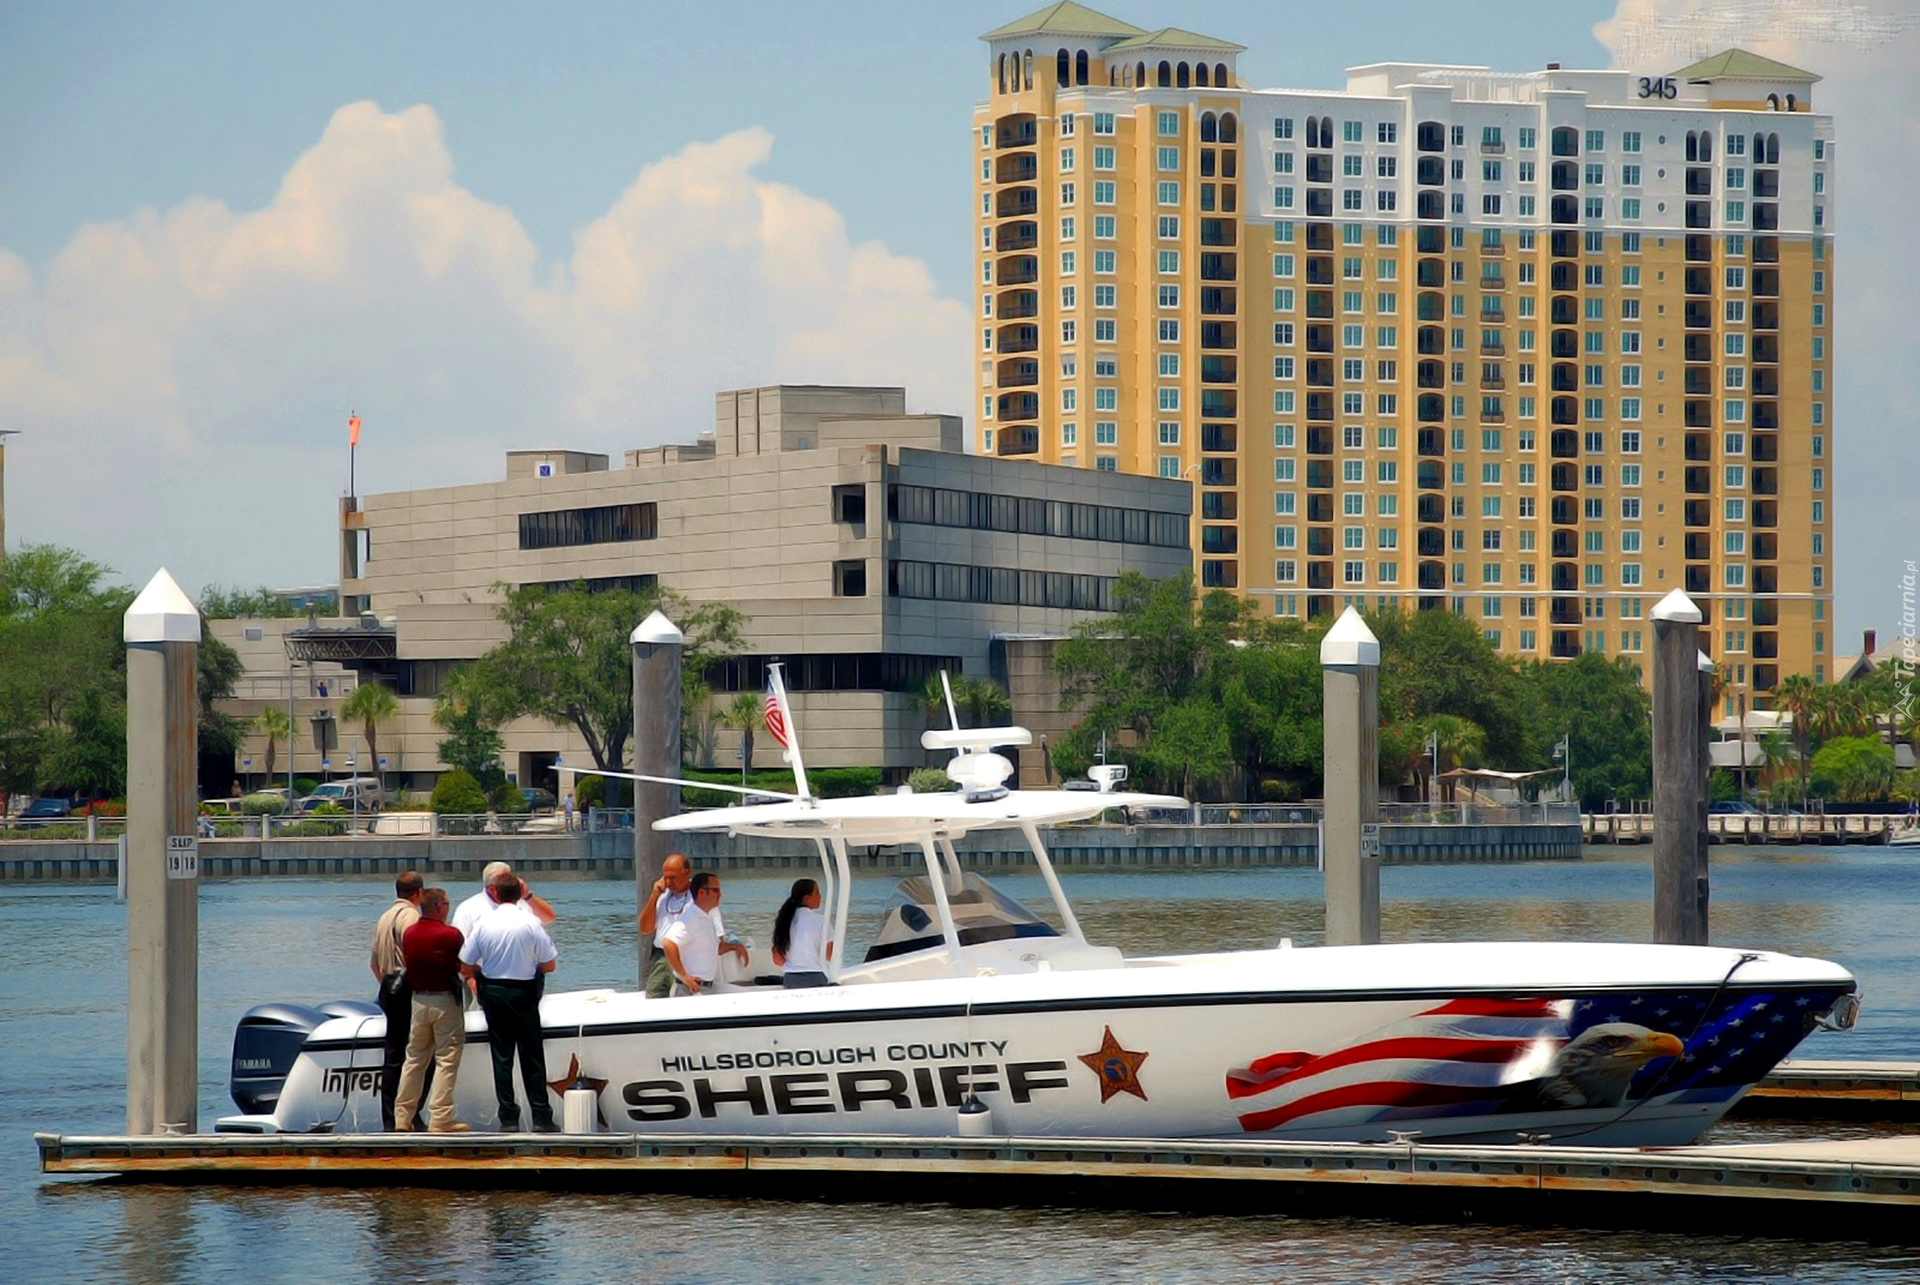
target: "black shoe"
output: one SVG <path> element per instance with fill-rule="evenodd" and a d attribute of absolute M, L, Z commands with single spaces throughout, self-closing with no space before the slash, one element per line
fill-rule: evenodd
<path fill-rule="evenodd" d="M 536 1123 L 533 1127 L 532 1132 L 536 1134 L 558 1134 L 562 1132 L 560 1128 L 552 1122 L 542 1124 Z"/>

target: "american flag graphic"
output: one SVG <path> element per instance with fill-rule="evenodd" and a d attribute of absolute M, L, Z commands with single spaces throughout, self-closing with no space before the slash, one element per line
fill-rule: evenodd
<path fill-rule="evenodd" d="M 1325 1127 L 1431 1115 L 1473 1114 L 1495 1110 L 1505 1099 L 1512 1066 L 1543 1045 L 1554 1047 L 1568 1038 L 1565 1003 L 1544 999 L 1470 999 L 1457 999 L 1372 1031 L 1360 1042 L 1326 1054 L 1277 1052 L 1227 1074 L 1228 1098 L 1249 1108 L 1237 1118 L 1245 1131 L 1262 1132 L 1289 1126 Z"/>
<path fill-rule="evenodd" d="M 1840 993 L 1719 992 L 1709 989 L 1577 998 L 1459 998 L 1369 1032 L 1353 1045 L 1325 1053 L 1277 1052 L 1226 1074 L 1226 1090 L 1246 1131 L 1335 1127 L 1549 1108 L 1561 1103 L 1528 1094 L 1531 1086 L 1554 1073 L 1561 1051 L 1595 1028 L 1664 1032 L 1685 1043 L 1681 1056 L 1650 1059 L 1635 1072 L 1623 1100 L 1678 1093 L 1697 1100 L 1723 1099 L 1760 1080 L 1793 1050 Z"/>
<path fill-rule="evenodd" d="M 789 732 L 784 711 L 776 690 L 770 683 L 767 690 L 764 705 L 764 717 L 768 731 L 783 749 L 791 748 Z"/>

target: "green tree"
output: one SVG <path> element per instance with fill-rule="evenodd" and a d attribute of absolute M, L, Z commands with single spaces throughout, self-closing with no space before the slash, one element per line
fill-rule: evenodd
<path fill-rule="evenodd" d="M 266 738 L 265 769 L 265 779 L 271 783 L 276 777 L 277 747 L 279 740 L 288 740 L 291 753 L 292 724 L 287 710 L 277 705 L 269 704 L 252 720 L 252 727 Z"/>
<path fill-rule="evenodd" d="M 1630 660 L 1587 653 L 1565 663 L 1531 662 L 1519 668 L 1521 708 L 1526 709 L 1528 751 L 1521 764 L 1536 771 L 1553 767 L 1552 748 L 1567 734 L 1572 758 L 1570 775 L 1576 797 L 1589 809 L 1601 806 L 1609 799 L 1650 797 L 1651 791 L 1651 734 L 1650 701 Z"/>
<path fill-rule="evenodd" d="M 1763 788 L 1770 789 L 1777 784 L 1780 771 L 1794 760 L 1792 737 L 1777 730 L 1768 730 L 1755 737 L 1755 748 L 1760 760 L 1761 783 Z"/>
<path fill-rule="evenodd" d="M 1839 736 L 1830 740 L 1814 755 L 1811 770 L 1815 790 L 1822 795 L 1837 795 L 1842 801 L 1855 802 L 1879 800 L 1887 797 L 1895 778 L 1895 758 L 1893 748 L 1875 737 Z"/>
<path fill-rule="evenodd" d="M 491 692 L 484 681 L 480 681 L 472 666 L 458 666 L 448 675 L 436 697 L 431 719 L 435 726 L 448 734 L 436 745 L 439 760 L 453 770 L 464 772 L 485 789 L 505 778 L 499 763 L 505 745 L 499 729 L 505 716 L 489 703 Z"/>
<path fill-rule="evenodd" d="M 1776 707 L 1789 713 L 1792 719 L 1792 737 L 1799 775 L 1800 797 L 1805 798 L 1808 792 L 1811 763 L 1811 741 L 1814 712 L 1819 702 L 1817 685 L 1806 674 L 1792 674 L 1782 680 L 1774 691 Z"/>
<path fill-rule="evenodd" d="M 63 790 L 96 797 L 116 797 L 124 794 L 127 753 L 125 705 L 100 686 L 93 686 L 80 693 L 67 713 L 63 733 L 52 749 L 42 775 Z"/>
<path fill-rule="evenodd" d="M 104 584 L 107 569 L 73 551 L 46 545 L 25 545 L 15 549 L 0 567 L 0 790 L 28 792 L 45 787 L 90 788 L 81 782 L 64 780 L 54 773 L 80 762 L 93 762 L 97 755 L 66 753 L 56 764 L 55 753 L 72 742 L 76 719 L 89 736 L 99 732 L 103 719 L 119 717 L 124 741 L 125 652 L 122 642 L 122 617 L 133 596 L 126 588 Z M 100 773 L 88 766 L 84 774 L 96 780 Z"/>
<path fill-rule="evenodd" d="M 204 635 L 196 650 L 196 692 L 198 704 L 197 740 L 199 757 L 206 762 L 223 762 L 229 769 L 245 735 L 244 721 L 218 710 L 217 702 L 231 697 L 244 672 L 244 664 L 233 647 L 209 635 Z"/>
<path fill-rule="evenodd" d="M 1498 655 L 1474 621 L 1445 611 L 1401 612 L 1391 611 L 1365 617 L 1381 646 L 1380 708 L 1383 724 L 1444 716 L 1466 720 L 1480 729 L 1485 739 L 1477 751 L 1495 766 L 1510 770 L 1522 761 L 1530 749 L 1521 712 L 1520 684 L 1514 667 Z"/>
<path fill-rule="evenodd" d="M 399 701 L 391 689 L 376 681 L 362 681 L 340 706 L 341 718 L 360 721 L 368 752 L 367 769 L 378 779 L 380 774 L 378 744 L 378 725 L 395 717 L 400 713 Z"/>
<path fill-rule="evenodd" d="M 751 768 L 754 751 L 755 732 L 764 718 L 764 699 L 754 692 L 742 691 L 714 711 L 714 721 L 721 726 L 740 733 L 741 766 L 743 774 Z"/>
<path fill-rule="evenodd" d="M 245 590 L 210 584 L 203 591 L 198 606 L 205 619 L 295 618 L 306 614 L 305 609 L 294 605 L 265 586 Z"/>
<path fill-rule="evenodd" d="M 664 612 L 686 635 L 683 663 L 683 709 L 698 708 L 708 666 L 737 652 L 744 615 L 724 603 L 695 603 L 667 588 L 593 593 L 580 583 L 558 593 L 538 587 L 495 586 L 505 596 L 498 613 L 510 637 L 473 664 L 475 682 L 485 691 L 489 705 L 508 717 L 531 716 L 556 726 L 572 727 L 581 735 L 596 766 L 605 771 L 623 771 L 633 724 L 630 634 L 655 608 Z"/>
<path fill-rule="evenodd" d="M 1161 710 L 1152 735 L 1143 742 L 1138 756 L 1141 765 L 1158 781 L 1169 784 L 1184 797 L 1193 798 L 1197 787 L 1215 782 L 1232 766 L 1231 744 L 1227 723 L 1216 703 L 1196 697 Z"/>

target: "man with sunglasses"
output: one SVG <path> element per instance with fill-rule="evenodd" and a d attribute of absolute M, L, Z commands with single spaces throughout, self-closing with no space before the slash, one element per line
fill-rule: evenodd
<path fill-rule="evenodd" d="M 661 947 L 675 980 L 672 995 L 698 994 L 711 989 L 718 974 L 722 946 L 717 913 L 721 899 L 721 887 L 719 877 L 709 871 L 692 875 L 688 888 L 693 901 L 692 907 L 677 918 L 667 932 Z"/>

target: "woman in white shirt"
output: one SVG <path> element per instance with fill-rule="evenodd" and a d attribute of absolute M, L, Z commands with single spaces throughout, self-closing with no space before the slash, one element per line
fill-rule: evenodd
<path fill-rule="evenodd" d="M 831 985 L 825 971 L 825 961 L 831 957 L 832 944 L 824 941 L 824 916 L 820 913 L 821 891 L 815 879 L 804 878 L 794 881 L 789 895 L 777 914 L 773 934 L 773 959 L 783 968 L 785 988 L 807 988 Z"/>

